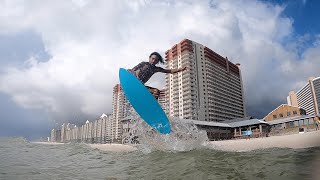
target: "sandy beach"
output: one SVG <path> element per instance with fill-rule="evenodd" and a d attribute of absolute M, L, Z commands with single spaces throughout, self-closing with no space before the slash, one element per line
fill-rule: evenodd
<path fill-rule="evenodd" d="M 297 149 L 301 148 L 318 147 L 320 146 L 320 131 L 312 131 L 314 132 L 309 132 L 301 134 L 294 134 L 290 135 L 276 136 L 260 138 L 242 139 L 234 140 L 214 141 L 210 141 L 206 147 L 212 148 L 217 150 L 228 151 L 240 152 L 249 151 L 260 149 L 275 148 L 290 148 Z M 85 144 L 94 149 L 98 149 L 103 151 L 120 152 L 130 152 L 138 150 L 136 147 L 130 145 L 116 144 Z M 52 145 L 59 145 L 65 143 L 47 142 L 32 142 L 32 143 Z"/>
<path fill-rule="evenodd" d="M 61 145 L 65 143 L 53 142 L 32 142 L 30 143 L 40 144 L 53 145 Z"/>
<path fill-rule="evenodd" d="M 320 146 L 320 131 L 312 131 L 314 132 L 309 132 L 301 134 L 294 134 L 290 135 L 276 136 L 261 138 L 252 138 L 247 140 L 245 139 L 234 140 L 216 141 L 210 141 L 207 146 L 216 150 L 229 151 L 239 152 L 250 151 L 259 149 L 276 148 L 291 148 L 296 149 L 303 148 L 316 147 Z M 123 152 L 129 152 L 137 150 L 137 148 L 129 145 L 115 144 L 87 144 L 91 147 L 104 151 Z"/>
<path fill-rule="evenodd" d="M 294 134 L 290 135 L 276 136 L 261 138 L 256 138 L 235 140 L 217 141 L 212 141 L 209 143 L 211 147 L 218 150 L 227 151 L 234 151 L 238 152 L 255 150 L 259 149 L 276 148 L 291 148 L 296 149 L 303 148 L 316 147 L 320 146 L 320 131 L 312 131 L 314 132 L 309 132 L 301 134 Z"/>

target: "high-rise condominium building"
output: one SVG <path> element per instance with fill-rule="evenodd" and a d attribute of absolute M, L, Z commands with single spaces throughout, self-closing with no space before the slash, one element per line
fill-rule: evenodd
<path fill-rule="evenodd" d="M 61 141 L 60 137 L 61 139 L 61 130 L 56 129 L 52 129 L 51 131 L 51 135 L 50 140 L 52 142 L 60 142 Z"/>
<path fill-rule="evenodd" d="M 126 102 L 127 104 L 125 96 L 119 84 L 118 84 L 114 86 L 113 90 L 113 94 L 112 113 L 113 116 L 111 126 L 112 130 L 111 137 L 113 140 L 120 139 L 121 139 L 122 130 L 121 127 L 121 120 L 125 117 L 126 111 L 126 106 L 127 108 Z"/>
<path fill-rule="evenodd" d="M 158 98 L 158 101 L 160 105 L 164 111 L 165 112 L 167 113 L 166 104 L 166 95 L 165 97 L 166 90 L 164 89 L 162 90 L 160 90 L 160 94 Z"/>
<path fill-rule="evenodd" d="M 294 105 L 292 99 L 295 100 L 296 98 L 298 106 L 306 110 L 307 115 L 318 115 L 320 111 L 320 77 L 314 78 L 316 77 L 310 77 L 307 84 L 300 89 L 296 94 L 292 91 L 290 92 L 288 98 L 287 96 L 287 101 L 289 105 Z"/>
<path fill-rule="evenodd" d="M 170 48 L 166 53 L 167 68 L 173 69 L 188 66 L 188 70 L 174 74 L 167 74 L 166 79 L 166 94 L 167 98 L 168 115 L 181 118 L 208 121 L 220 121 L 243 117 L 246 115 L 245 108 L 241 72 L 239 68 L 240 64 L 235 65 L 229 61 L 205 46 L 190 40 L 186 39 Z"/>
<path fill-rule="evenodd" d="M 103 115 L 99 118 L 102 120 L 102 138 L 103 136 L 102 142 L 109 142 L 111 140 L 112 134 L 112 121 L 113 119 L 112 114 L 101 114 Z"/>
<path fill-rule="evenodd" d="M 67 133 L 66 135 L 67 129 L 67 124 L 65 123 L 63 123 L 61 127 L 61 142 L 66 142 L 67 138 Z"/>
<path fill-rule="evenodd" d="M 289 96 L 287 96 L 287 104 L 291 106 L 299 106 L 298 103 L 297 95 L 294 91 L 290 91 L 289 94 Z"/>

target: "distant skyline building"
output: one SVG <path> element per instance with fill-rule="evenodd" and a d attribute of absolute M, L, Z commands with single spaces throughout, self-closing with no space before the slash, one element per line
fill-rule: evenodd
<path fill-rule="evenodd" d="M 308 79 L 308 83 L 304 86 L 296 93 L 294 91 L 290 91 L 288 96 L 287 99 L 287 103 L 290 105 L 294 105 L 296 102 L 294 101 L 297 101 L 298 106 L 306 110 L 307 115 L 318 115 L 320 111 L 320 77 L 314 78 L 316 77 L 311 77 Z"/>
<path fill-rule="evenodd" d="M 59 129 L 52 129 L 51 132 L 50 141 L 53 142 L 61 142 L 61 130 Z"/>
<path fill-rule="evenodd" d="M 127 105 L 126 104 L 126 99 L 122 90 L 120 84 L 116 84 L 113 89 L 113 95 L 112 110 L 112 114 L 113 116 L 111 125 L 112 131 L 111 136 L 112 140 L 117 140 L 121 139 L 122 131 L 122 129 L 121 120 L 125 117 Z"/>
<path fill-rule="evenodd" d="M 205 121 L 222 121 L 237 118 L 245 117 L 246 113 L 241 72 L 239 68 L 240 64 L 235 65 L 229 61 L 205 46 L 190 40 L 186 39 L 175 45 L 170 49 L 165 52 L 166 56 L 167 68 L 174 69 L 188 66 L 190 70 L 185 71 L 174 74 L 166 74 L 166 95 L 168 111 L 168 116 Z"/>
<path fill-rule="evenodd" d="M 287 96 L 287 104 L 291 106 L 300 106 L 298 104 L 297 95 L 294 91 L 290 91 L 289 94 L 289 96 Z"/>
<path fill-rule="evenodd" d="M 63 123 L 61 127 L 61 142 L 66 142 L 66 138 L 67 124 L 65 123 Z"/>
<path fill-rule="evenodd" d="M 100 143 L 102 144 L 111 142 L 112 128 L 111 124 L 112 122 L 112 114 L 104 114 L 104 113 L 96 120 L 91 122 L 88 120 L 86 120 L 85 124 L 82 125 L 78 127 L 77 125 L 69 123 L 63 123 L 61 126 L 61 130 L 59 129 L 52 129 L 51 132 L 50 141 L 53 142 L 64 142 L 62 143 L 71 142 L 76 142 L 81 143 L 79 142 L 90 143 Z"/>
<path fill-rule="evenodd" d="M 112 133 L 112 121 L 113 115 L 111 114 L 101 114 L 103 115 L 99 118 L 101 118 L 103 122 L 102 127 L 102 133 L 103 137 L 102 141 L 105 142 L 109 142 L 111 141 Z"/>
<path fill-rule="evenodd" d="M 90 127 L 90 123 L 89 120 L 86 120 L 85 124 L 83 126 L 82 124 L 81 130 L 82 128 L 82 133 L 81 138 L 82 136 L 81 141 L 84 142 L 89 142 L 91 141 L 90 137 L 91 137 L 90 133 L 91 133 Z"/>
<path fill-rule="evenodd" d="M 65 140 L 66 142 L 70 142 L 71 140 L 72 139 L 76 138 L 73 136 L 77 136 L 77 133 L 75 129 L 76 127 L 76 125 L 69 123 L 67 123 L 65 134 L 65 138 L 66 136 Z"/>

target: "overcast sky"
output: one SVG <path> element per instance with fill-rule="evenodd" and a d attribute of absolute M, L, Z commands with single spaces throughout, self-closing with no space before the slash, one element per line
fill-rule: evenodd
<path fill-rule="evenodd" d="M 48 136 L 52 127 L 62 122 L 83 122 L 87 119 L 92 120 L 96 119 L 103 113 L 112 113 L 112 88 L 118 81 L 118 71 L 119 67 L 130 68 L 142 61 L 147 61 L 150 52 L 159 51 L 164 57 L 164 52 L 185 38 L 201 43 L 234 63 L 241 63 L 247 111 L 248 115 L 262 118 L 279 105 L 286 102 L 286 97 L 291 90 L 299 90 L 307 81 L 310 76 L 320 76 L 320 30 L 318 21 L 320 1 L 302 0 L 283 1 L 269 0 L 228 0 L 198 1 L 188 0 L 184 1 L 120 0 L 109 1 L 70 0 L 44 1 L 0 0 L 0 136 L 23 136 L 29 138 L 35 138 L 39 136 Z M 164 75 L 156 74 L 147 84 L 161 88 L 165 86 Z"/>

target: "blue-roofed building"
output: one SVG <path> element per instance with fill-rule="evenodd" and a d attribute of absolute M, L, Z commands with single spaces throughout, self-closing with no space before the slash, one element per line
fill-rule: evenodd
<path fill-rule="evenodd" d="M 263 119 L 257 119 L 250 117 L 233 119 L 221 122 L 214 122 L 191 120 L 184 120 L 190 123 L 194 123 L 199 129 L 206 130 L 209 140 L 221 140 L 239 138 L 245 138 L 246 136 L 244 132 L 248 131 L 252 131 L 251 137 L 267 137 L 271 135 L 281 135 L 290 133 L 299 133 L 303 128 L 303 132 L 315 130 L 315 122 L 318 121 L 319 123 L 319 115 L 304 115 L 300 116 L 285 118 L 267 122 Z"/>
<path fill-rule="evenodd" d="M 194 123 L 199 129 L 206 130 L 209 140 L 221 140 L 245 137 L 244 132 L 249 130 L 252 131 L 252 136 L 255 137 L 264 137 L 268 136 L 269 130 L 269 124 L 262 119 L 263 120 L 257 119 L 255 119 L 251 117 L 246 117 L 248 118 L 239 118 L 225 121 L 221 122 L 212 122 L 204 121 L 190 120 L 186 120 L 187 122 Z"/>

